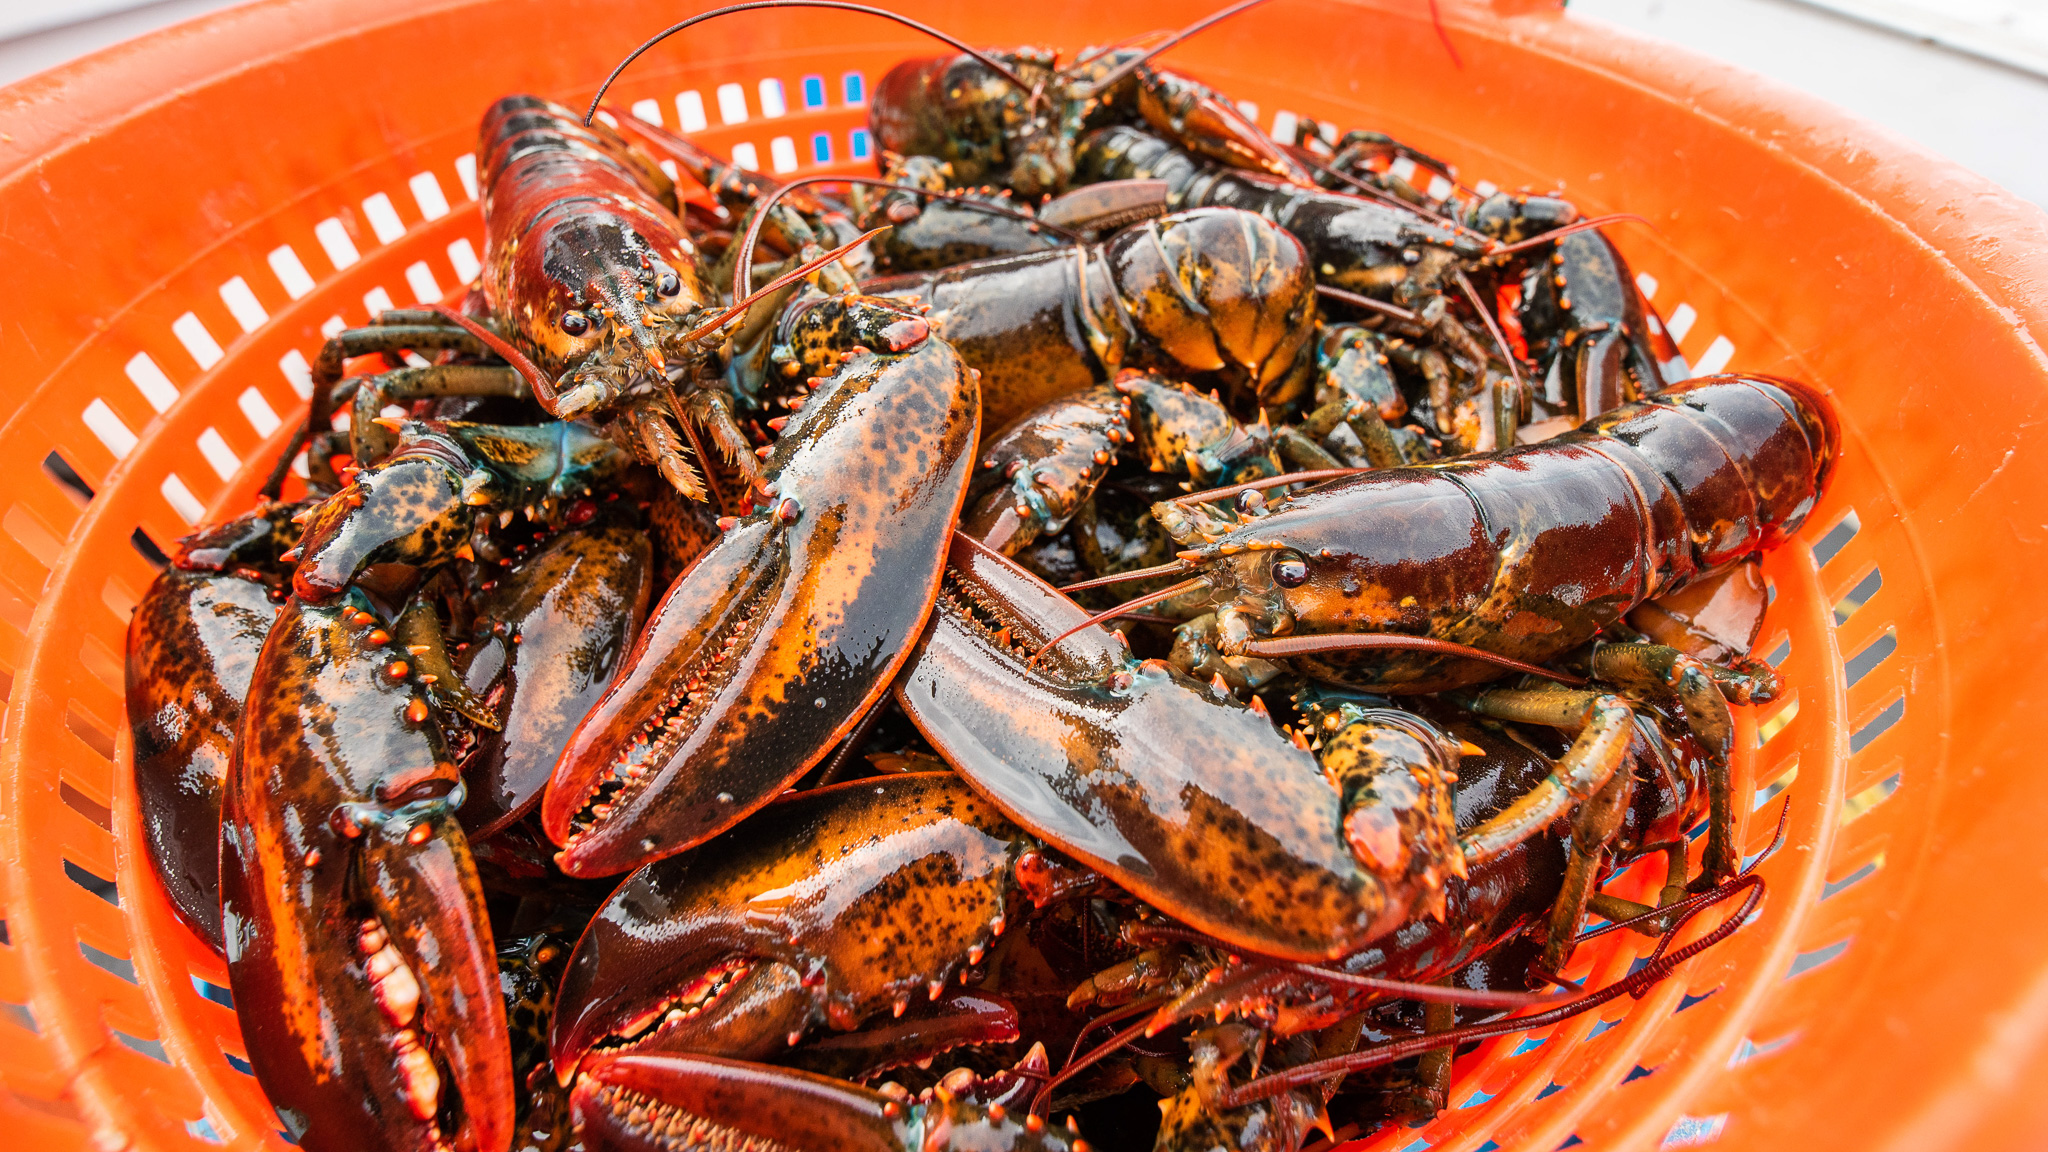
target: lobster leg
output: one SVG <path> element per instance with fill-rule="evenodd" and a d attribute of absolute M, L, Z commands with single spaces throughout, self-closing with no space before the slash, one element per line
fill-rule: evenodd
<path fill-rule="evenodd" d="M 448 364 L 401 368 L 358 379 L 353 399 L 349 431 L 351 452 L 358 467 L 365 467 L 385 457 L 398 445 L 398 435 L 379 421 L 385 405 L 453 396 L 530 398 L 531 392 L 523 378 L 510 367 L 467 364 Z"/>
<path fill-rule="evenodd" d="M 1592 670 L 1596 679 L 1620 685 L 1656 691 L 1675 697 L 1684 708 L 1688 725 L 1709 754 L 1708 788 L 1711 810 L 1704 879 L 1713 885 L 1734 876 L 1740 865 L 1733 844 L 1733 815 L 1729 757 L 1733 742 L 1733 716 L 1708 664 L 1667 646 L 1647 644 L 1600 645 L 1595 651 Z"/>
<path fill-rule="evenodd" d="M 1597 887 L 1603 861 L 1614 835 L 1619 830 L 1630 799 L 1632 774 L 1626 770 L 1617 771 L 1573 816 L 1570 854 L 1563 885 L 1550 915 L 1548 935 L 1540 962 L 1547 972 L 1558 973 L 1569 960 L 1587 902 Z"/>
<path fill-rule="evenodd" d="M 1540 689 L 1489 689 L 1466 698 L 1465 705 L 1470 711 L 1497 719 L 1580 730 L 1580 734 L 1549 777 L 1496 816 L 1459 836 L 1467 868 L 1480 864 L 1537 833 L 1568 810 L 1597 794 L 1625 763 L 1635 733 L 1633 708 L 1620 696 L 1584 690 Z"/>

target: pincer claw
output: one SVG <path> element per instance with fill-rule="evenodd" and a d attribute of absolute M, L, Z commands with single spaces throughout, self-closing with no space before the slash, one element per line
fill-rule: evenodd
<path fill-rule="evenodd" d="M 668 1152 L 671 1134 L 683 1134 L 686 1147 L 771 1147 L 803 1152 L 850 1149 L 859 1152 L 948 1152 L 971 1149 L 993 1152 L 1061 1152 L 1082 1146 L 1072 1134 L 1029 1113 L 1026 1106 L 1036 1081 L 1013 1070 L 982 1079 L 963 1068 L 918 1096 L 893 1083 L 876 1090 L 805 1072 L 714 1057 L 627 1055 L 595 1061 L 578 1081 L 571 1099 L 576 1126 L 592 1147 L 633 1152 Z"/>
<path fill-rule="evenodd" d="M 543 826 L 563 849 L 558 861 L 571 876 L 606 876 L 691 846 L 733 825 L 776 796 L 843 737 L 880 695 L 906 657 L 935 597 L 946 541 L 963 500 L 980 422 L 976 380 L 945 340 L 920 339 L 901 351 L 871 351 L 918 317 L 885 300 L 856 296 L 822 301 L 801 319 L 821 350 L 868 348 L 868 354 L 841 355 L 813 397 L 787 424 L 766 463 L 763 490 L 774 502 L 739 521 L 667 592 L 607 693 L 578 729 L 554 771 L 542 808 Z"/>

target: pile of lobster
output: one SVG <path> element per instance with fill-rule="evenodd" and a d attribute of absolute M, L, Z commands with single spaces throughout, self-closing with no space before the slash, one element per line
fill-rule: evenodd
<path fill-rule="evenodd" d="M 1371 132 L 1267 138 L 1218 93 L 1150 62 L 1180 37 L 1066 63 L 1035 48 L 904 61 L 872 94 L 884 175 L 783 181 L 740 169 L 657 127 L 514 95 L 482 120 L 487 256 L 481 283 L 442 306 L 387 312 L 322 349 L 310 413 L 251 513 L 190 536 L 137 611 L 128 640 L 128 703 L 148 850 L 180 916 L 225 954 L 250 1060 L 288 1135 L 308 1149 L 1071 1149 L 1115 1147 L 1286 1149 L 1435 1114 L 1458 1047 L 1639 992 L 1736 928 L 1764 895 L 1734 841 L 1731 705 L 1769 699 L 1777 679 L 1750 655 L 1767 597 L 1754 558 L 1797 529 L 1823 488 L 1839 438 L 1825 400 L 1801 384 L 1747 375 L 1691 379 L 1614 246 L 1561 198 L 1467 191 L 1447 166 Z M 1651 960 L 1622 982 L 1590 991 L 1562 978 L 1589 914 L 1660 939 Z M 1653 904 L 1603 892 L 1617 868 L 1661 854 L 1667 881 Z M 282 499 L 300 458 L 305 496 Z"/>

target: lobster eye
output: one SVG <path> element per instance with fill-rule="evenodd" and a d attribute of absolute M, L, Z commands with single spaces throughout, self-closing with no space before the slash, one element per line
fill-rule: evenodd
<path fill-rule="evenodd" d="M 672 271 L 664 271 L 657 280 L 656 290 L 660 297 L 673 297 L 681 291 L 681 281 L 678 275 Z"/>
<path fill-rule="evenodd" d="M 559 326 L 562 331 L 572 336 L 580 336 L 590 331 L 591 325 L 589 317 L 580 311 L 571 310 L 564 313 L 560 319 Z"/>
<path fill-rule="evenodd" d="M 1278 560 L 1272 565 L 1272 577 L 1277 584 L 1285 588 L 1294 588 L 1306 583 L 1309 578 L 1309 569 L 1304 559 L 1297 555 L 1290 555 Z"/>

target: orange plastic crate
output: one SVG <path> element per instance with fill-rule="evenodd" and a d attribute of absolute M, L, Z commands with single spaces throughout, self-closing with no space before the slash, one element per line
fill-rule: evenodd
<path fill-rule="evenodd" d="M 1831 390 L 1846 429 L 1846 460 L 1806 532 L 1766 563 L 1777 592 L 1762 646 L 1788 678 L 1787 699 L 1743 719 L 1746 843 L 1760 848 L 1780 793 L 1791 801 L 1790 844 L 1763 867 L 1771 895 L 1752 924 L 1645 996 L 1546 1030 L 1494 1040 L 1457 1062 L 1451 1111 L 1422 1130 L 1386 1129 L 1359 1146 L 1381 1149 L 2022 1147 L 2048 1139 L 2048 866 L 2039 760 L 2048 681 L 2028 660 L 2048 642 L 2039 596 L 2048 570 L 2048 462 L 2048 216 L 1912 145 L 1758 78 L 1566 15 L 1542 0 L 1442 4 L 1462 68 L 1441 47 L 1422 0 L 1279 0 L 1177 50 L 1171 62 L 1254 104 L 1261 124 L 1289 112 L 1383 130 L 1500 184 L 1562 189 L 1589 212 L 1634 211 L 1654 225 L 1613 230 L 1692 364 L 1796 375 Z M 131 607 L 154 574 L 137 541 L 165 548 L 204 517 L 240 511 L 297 412 L 322 331 L 447 291 L 472 275 L 482 246 L 472 147 L 479 114 L 495 96 L 525 89 L 578 103 L 628 46 L 684 11 L 652 0 L 274 0 L 169 29 L 0 92 L 0 413 L 0 682 L 7 697 L 0 765 L 0 1107 L 10 1148 L 284 1146 L 245 1062 L 222 964 L 174 921 L 140 853 L 121 697 L 123 636 Z M 615 90 L 615 101 L 769 168 L 864 170 L 864 86 L 899 58 L 941 50 L 894 26 L 836 13 L 791 10 L 716 21 L 642 59 Z M 981 5 L 905 0 L 899 8 L 981 43 L 1082 45 L 1187 22 L 1205 3 Z M 1578 967 L 1610 980 L 1646 945 L 1612 937 L 1584 950 Z M 57 452 L 97 494 L 72 493 L 43 466 Z"/>

